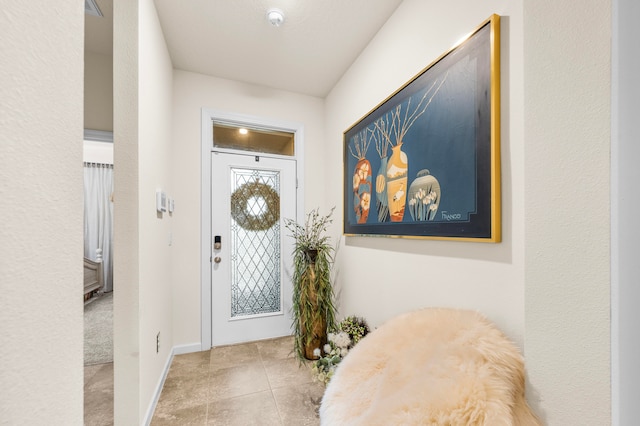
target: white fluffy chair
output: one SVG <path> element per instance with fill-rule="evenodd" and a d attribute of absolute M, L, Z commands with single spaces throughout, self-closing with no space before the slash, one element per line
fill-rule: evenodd
<path fill-rule="evenodd" d="M 526 404 L 524 393 L 524 363 L 517 347 L 483 316 L 473 311 L 449 309 L 426 309 L 399 316 L 389 321 L 360 341 L 341 363 L 326 390 L 320 409 L 321 424 L 334 426 L 343 425 L 484 425 L 488 426 L 515 425 L 542 425 Z"/>

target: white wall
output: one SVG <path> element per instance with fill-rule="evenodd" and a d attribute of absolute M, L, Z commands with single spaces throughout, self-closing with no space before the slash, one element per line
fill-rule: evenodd
<path fill-rule="evenodd" d="M 139 20 L 138 1 L 114 0 L 114 45 L 113 49 L 114 73 L 113 77 L 114 91 L 114 146 L 114 163 L 118 166 L 114 171 L 114 318 L 114 424 L 131 425 L 140 424 L 140 369 L 139 350 L 140 345 L 139 324 L 139 210 L 138 205 L 139 193 L 139 155 L 138 151 L 139 119 L 138 59 L 139 53 Z"/>
<path fill-rule="evenodd" d="M 156 189 L 161 189 L 172 197 L 172 78 L 173 68 L 155 9 L 153 0 L 140 0 L 139 77 L 139 137 L 138 141 L 139 159 L 139 196 L 138 200 L 140 243 L 139 263 L 140 283 L 140 386 L 141 416 L 146 411 L 151 403 L 173 345 L 172 326 L 172 248 L 171 244 L 172 222 L 180 213 L 156 213 Z M 160 332 L 160 350 L 156 352 L 156 334 Z"/>
<path fill-rule="evenodd" d="M 640 208 L 640 200 L 637 184 L 640 180 L 640 169 L 636 166 L 640 155 L 640 130 L 637 125 L 637 118 L 640 112 L 640 85 L 636 79 L 640 68 L 640 52 L 637 47 L 637 41 L 640 37 L 640 29 L 636 24 L 640 18 L 640 4 L 634 0 L 616 0 L 614 4 L 613 26 L 612 91 L 613 102 L 612 141 L 612 319 L 612 412 L 614 425 L 631 425 L 640 417 L 640 406 L 637 402 L 637 397 L 640 393 L 640 367 L 637 362 L 640 358 L 640 335 L 637 331 L 637 326 L 640 322 L 637 307 L 640 300 L 640 288 L 637 284 L 640 273 L 640 264 L 637 260 L 637 245 L 640 240 L 640 228 L 636 213 Z"/>
<path fill-rule="evenodd" d="M 539 399 L 538 411 L 549 425 L 603 425 L 611 423 L 610 357 L 610 165 L 611 1 L 590 0 L 577 5 L 569 1 L 542 0 L 524 2 L 525 102 L 525 228 L 525 352 L 531 387 Z"/>
<path fill-rule="evenodd" d="M 0 17 L 0 38 L 2 46 L 2 63 L 0 71 L 0 239 L 0 381 L 2 388 L 0 399 L 0 424 L 41 424 L 80 425 L 83 421 L 83 380 L 82 223 L 83 55 L 84 16 L 81 1 L 62 0 L 55 3 L 39 0 L 27 3 L 17 0 L 3 1 Z M 47 22 L 35 31 L 33 22 Z"/>
<path fill-rule="evenodd" d="M 116 424 L 140 424 L 145 420 L 173 345 L 171 301 L 171 248 L 169 244 L 171 229 L 171 218 L 168 214 L 158 215 L 155 206 L 156 187 L 171 193 L 170 150 L 171 139 L 172 67 L 152 0 L 122 1 L 114 3 L 114 63 L 115 116 L 114 127 L 115 163 L 114 244 L 115 414 Z M 160 331 L 160 351 L 156 354 L 156 335 Z"/>
<path fill-rule="evenodd" d="M 496 1 L 454 3 L 437 1 L 405 0 L 333 90 L 326 101 L 327 127 L 327 204 L 342 206 L 342 133 L 374 107 L 484 21 L 493 13 L 502 15 L 502 152 L 502 183 L 503 243 L 492 244 L 380 238 L 347 237 L 339 251 L 337 282 L 341 289 L 340 312 L 344 315 L 355 314 L 364 316 L 375 326 L 404 311 L 430 306 L 449 306 L 479 310 L 493 320 L 515 341 L 522 346 L 524 341 L 524 252 L 523 189 L 522 66 L 522 10 L 520 2 Z M 337 235 L 341 231 L 339 220 L 334 230 Z"/>
<path fill-rule="evenodd" d="M 84 56 L 85 60 L 84 87 L 84 127 L 87 129 L 107 131 L 113 131 L 113 57 L 110 55 L 105 55 L 93 52 L 86 51 Z"/>
<path fill-rule="evenodd" d="M 434 1 L 405 0 L 330 94 L 326 101 L 328 203 L 341 206 L 341 172 L 342 132 L 493 12 L 502 15 L 502 168 L 503 242 L 496 245 L 387 239 L 347 238 L 339 252 L 338 271 L 342 313 L 363 315 L 375 325 L 402 311 L 425 306 L 451 306 L 481 310 L 523 348 L 530 379 L 529 400 L 548 425 L 588 424 L 599 425 L 610 423 L 609 336 L 609 166 L 610 2 L 592 2 L 578 9 L 570 2 L 465 1 L 463 5 Z"/>
<path fill-rule="evenodd" d="M 199 343 L 201 339 L 200 300 L 201 287 L 200 276 L 200 242 L 201 144 L 201 107 L 226 112 L 300 123 L 304 126 L 305 144 L 305 202 L 307 211 L 315 207 L 324 205 L 325 176 L 323 116 L 323 101 L 317 98 L 255 86 L 183 71 L 175 70 L 174 75 L 174 102 L 172 164 L 176 211 L 173 221 L 174 240 L 173 245 L 173 280 L 174 284 L 173 299 L 175 320 L 174 325 L 175 345 Z"/>

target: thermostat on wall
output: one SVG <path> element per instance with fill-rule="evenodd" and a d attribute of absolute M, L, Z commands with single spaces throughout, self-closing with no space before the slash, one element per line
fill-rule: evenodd
<path fill-rule="evenodd" d="M 167 210 L 167 198 L 165 192 L 161 190 L 157 190 L 156 193 L 156 208 L 158 212 L 166 212 Z"/>

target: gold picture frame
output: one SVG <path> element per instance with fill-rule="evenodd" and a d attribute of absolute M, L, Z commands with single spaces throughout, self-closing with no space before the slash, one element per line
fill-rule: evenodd
<path fill-rule="evenodd" d="M 500 16 L 493 14 L 463 41 L 445 53 L 344 132 L 344 194 L 343 231 L 346 236 L 379 236 L 443 240 L 501 242 L 500 129 Z"/>

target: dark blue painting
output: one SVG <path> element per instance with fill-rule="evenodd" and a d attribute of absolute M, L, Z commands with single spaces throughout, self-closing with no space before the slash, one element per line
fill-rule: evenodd
<path fill-rule="evenodd" d="M 377 235 L 489 241 L 500 242 L 499 73 L 499 16 L 493 15 L 465 41 L 441 57 L 344 133 L 344 233 L 348 235 Z"/>

